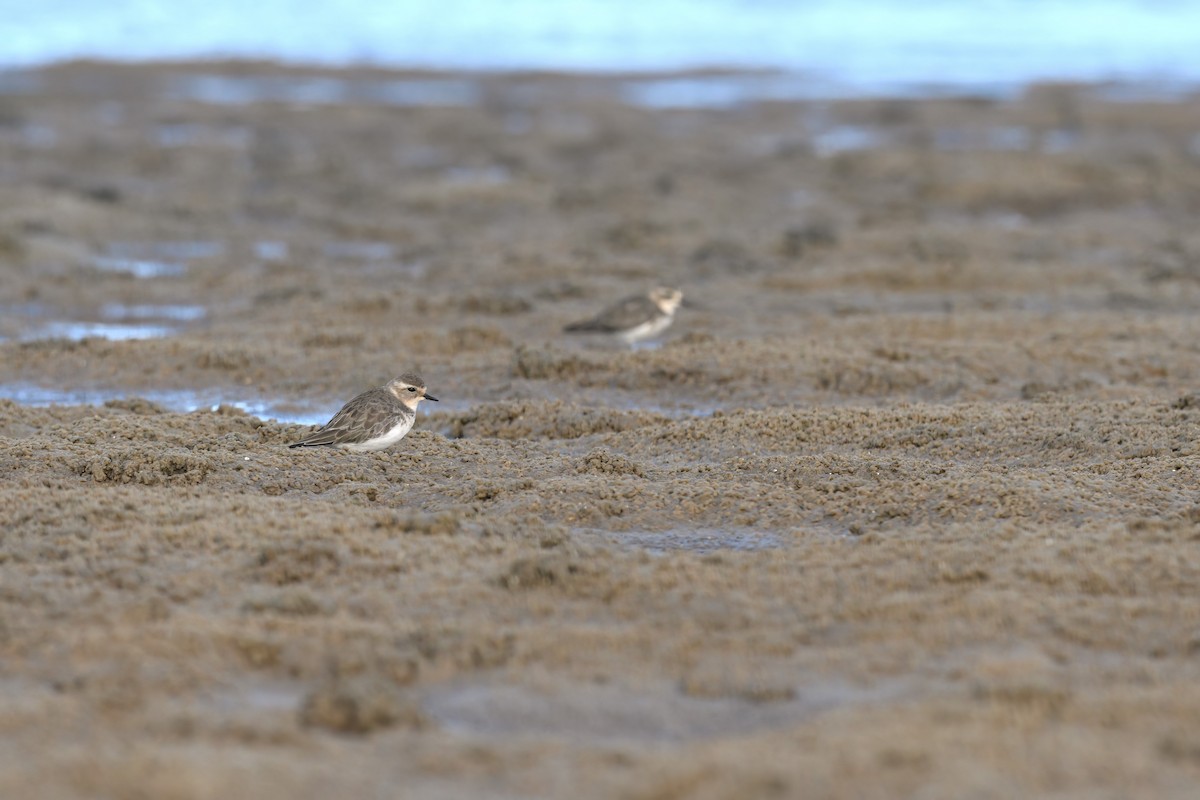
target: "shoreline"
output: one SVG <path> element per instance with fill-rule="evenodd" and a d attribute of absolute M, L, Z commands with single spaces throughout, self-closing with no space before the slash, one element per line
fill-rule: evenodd
<path fill-rule="evenodd" d="M 339 64 L 268 58 L 189 58 L 149 60 L 80 57 L 38 63 L 0 65 L 0 96 L 36 92 L 29 79 L 85 70 L 138 74 L 163 72 L 177 77 L 203 75 L 237 78 L 271 75 L 301 80 L 315 80 L 338 76 L 346 82 L 344 98 L 320 101 L 329 104 L 354 103 L 354 83 L 377 81 L 477 81 L 480 85 L 543 84 L 582 82 L 608 86 L 635 99 L 641 86 L 692 85 L 693 101 L 663 107 L 719 108 L 762 103 L 928 101 L 980 100 L 1014 102 L 1030 92 L 1049 91 L 1094 92 L 1127 102 L 1183 102 L 1200 95 L 1200 78 L 1161 75 L 1076 77 L 1052 77 L 959 83 L 915 79 L 896 82 L 852 83 L 818 70 L 764 66 L 708 65 L 655 69 L 446 68 L 396 65 L 367 62 Z"/>

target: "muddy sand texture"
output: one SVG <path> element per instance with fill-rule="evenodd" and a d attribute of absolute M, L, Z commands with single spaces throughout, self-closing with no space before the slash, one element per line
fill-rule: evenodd
<path fill-rule="evenodd" d="M 405 85 L 405 74 L 287 71 L 264 65 L 80 65 L 8 77 L 0 103 L 0 385 L 108 390 L 128 400 L 40 409 L 0 400 L 0 797 L 322 797 L 823 798 L 1193 797 L 1200 782 L 1200 322 L 1200 104 L 1109 98 L 1100 87 L 1042 86 L 1004 103 L 982 99 L 749 104 L 725 109 L 646 109 L 622 102 L 622 78 L 432 76 L 473 90 L 477 103 L 431 107 L 388 105 L 370 87 Z M 287 449 L 308 427 L 257 419 L 230 405 L 179 414 L 140 396 L 179 388 L 328 409 L 406 369 L 418 369 L 441 399 L 396 448 L 376 455 Z M 630 350 L 563 339 L 558 330 L 612 300 L 657 283 L 680 285 L 692 301 L 657 349 Z M 171 336 L 140 341 L 21 339 L 39 319 L 100 320 L 108 307 L 190 303 L 206 310 Z M 204 90 L 262 86 L 304 94 L 216 103 Z M 175 273 L 139 277 L 97 257 L 178 261 Z"/>

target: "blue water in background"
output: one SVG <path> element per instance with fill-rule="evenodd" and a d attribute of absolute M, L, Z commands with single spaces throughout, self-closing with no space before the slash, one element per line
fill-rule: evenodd
<path fill-rule="evenodd" d="M 1200 82 L 1200 3 L 1177 0 L 982 0 L 978 2 L 879 0 L 840 2 L 833 0 L 444 0 L 315 0 L 0 0 L 0 67 L 21 67 L 80 57 L 130 60 L 235 57 L 330 65 L 369 64 L 397 67 L 498 70 L 655 71 L 703 67 L 768 68 L 803 74 L 839 93 L 885 92 L 927 87 L 991 90 L 1046 79 L 1191 85 Z"/>

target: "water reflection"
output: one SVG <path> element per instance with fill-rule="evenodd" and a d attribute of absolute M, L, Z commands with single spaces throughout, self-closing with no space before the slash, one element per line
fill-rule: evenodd
<path fill-rule="evenodd" d="M 163 325 L 66 321 L 46 321 L 22 333 L 19 338 L 23 341 L 31 341 L 49 339 L 63 339 L 78 341 L 87 338 L 102 338 L 114 341 L 124 341 L 167 337 L 176 332 L 175 328 Z"/>
<path fill-rule="evenodd" d="M 205 306 L 195 305 L 149 304 L 128 305 L 111 303 L 103 306 L 101 310 L 102 315 L 109 319 L 167 319 L 179 321 L 194 321 L 204 318 L 206 314 Z"/>
<path fill-rule="evenodd" d="M 240 398 L 219 390 L 152 390 L 126 391 L 110 389 L 65 389 L 44 387 L 26 383 L 0 385 L 0 399 L 8 399 L 27 406 L 75 405 L 101 406 L 111 401 L 143 398 L 171 412 L 190 413 L 199 410 L 215 411 L 220 405 L 232 406 L 261 419 L 308 425 L 324 424 L 337 410 L 338 406 L 308 405 L 286 400 L 268 400 L 260 398 Z"/>
<path fill-rule="evenodd" d="M 752 102 L 810 99 L 823 96 L 822 84 L 807 76 L 795 73 L 775 73 L 769 74 L 741 73 L 735 74 L 668 77 L 632 79 L 623 83 L 620 89 L 621 99 L 629 105 L 653 109 L 725 109 Z"/>
<path fill-rule="evenodd" d="M 203 319 L 207 312 L 205 307 L 197 305 L 149 304 L 133 304 L 108 303 L 102 306 L 97 314 L 84 314 L 85 319 L 54 319 L 62 310 L 53 310 L 41 302 L 0 306 L 4 324 L 0 331 L 0 339 L 15 339 L 26 342 L 50 339 L 65 339 L 75 341 L 93 337 L 119 341 L 166 337 L 177 333 L 182 323 L 194 322 Z"/>
<path fill-rule="evenodd" d="M 287 243 L 276 241 L 256 241 L 253 246 L 254 252 L 257 258 L 266 261 L 282 261 L 287 259 L 289 254 L 289 249 Z"/>
<path fill-rule="evenodd" d="M 98 256 L 93 261 L 94 266 L 102 271 L 124 273 L 140 279 L 181 276 L 186 270 L 186 266 L 182 263 L 108 256 Z"/>
<path fill-rule="evenodd" d="M 169 241 L 121 242 L 113 242 L 108 245 L 109 255 L 120 257 L 155 257 L 183 261 L 216 258 L 224 255 L 225 247 L 221 242 L 209 240 L 167 240 Z"/>
<path fill-rule="evenodd" d="M 173 76 L 167 83 L 167 94 L 172 99 L 220 105 L 246 105 L 269 102 L 303 105 L 328 105 L 354 103 L 404 107 L 463 107 L 477 104 L 481 96 L 480 86 L 473 80 L 458 78 L 413 78 L 409 79 L 349 78 L 322 76 L 243 76 L 203 74 Z"/>
<path fill-rule="evenodd" d="M 821 156 L 830 156 L 838 153 L 881 148 L 888 143 L 888 139 L 882 131 L 858 125 L 838 125 L 813 134 L 811 141 L 814 152 Z"/>
<path fill-rule="evenodd" d="M 104 271 L 125 273 L 140 279 L 180 276 L 186 272 L 187 262 L 220 257 L 226 251 L 223 243 L 212 241 L 162 241 L 158 242 L 113 242 L 108 245 L 105 254 L 94 258 L 92 262 L 95 267 Z"/>

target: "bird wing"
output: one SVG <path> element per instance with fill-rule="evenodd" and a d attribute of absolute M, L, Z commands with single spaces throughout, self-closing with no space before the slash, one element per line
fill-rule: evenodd
<path fill-rule="evenodd" d="M 568 332 L 617 332 L 629 329 L 662 315 L 661 309 L 644 294 L 627 298 L 606 309 L 592 319 L 568 325 L 564 330 Z"/>
<path fill-rule="evenodd" d="M 351 444 L 365 441 L 383 434 L 394 424 L 397 417 L 395 400 L 385 388 L 375 388 L 367 391 L 348 402 L 327 424 L 291 446 L 310 446 Z"/>

